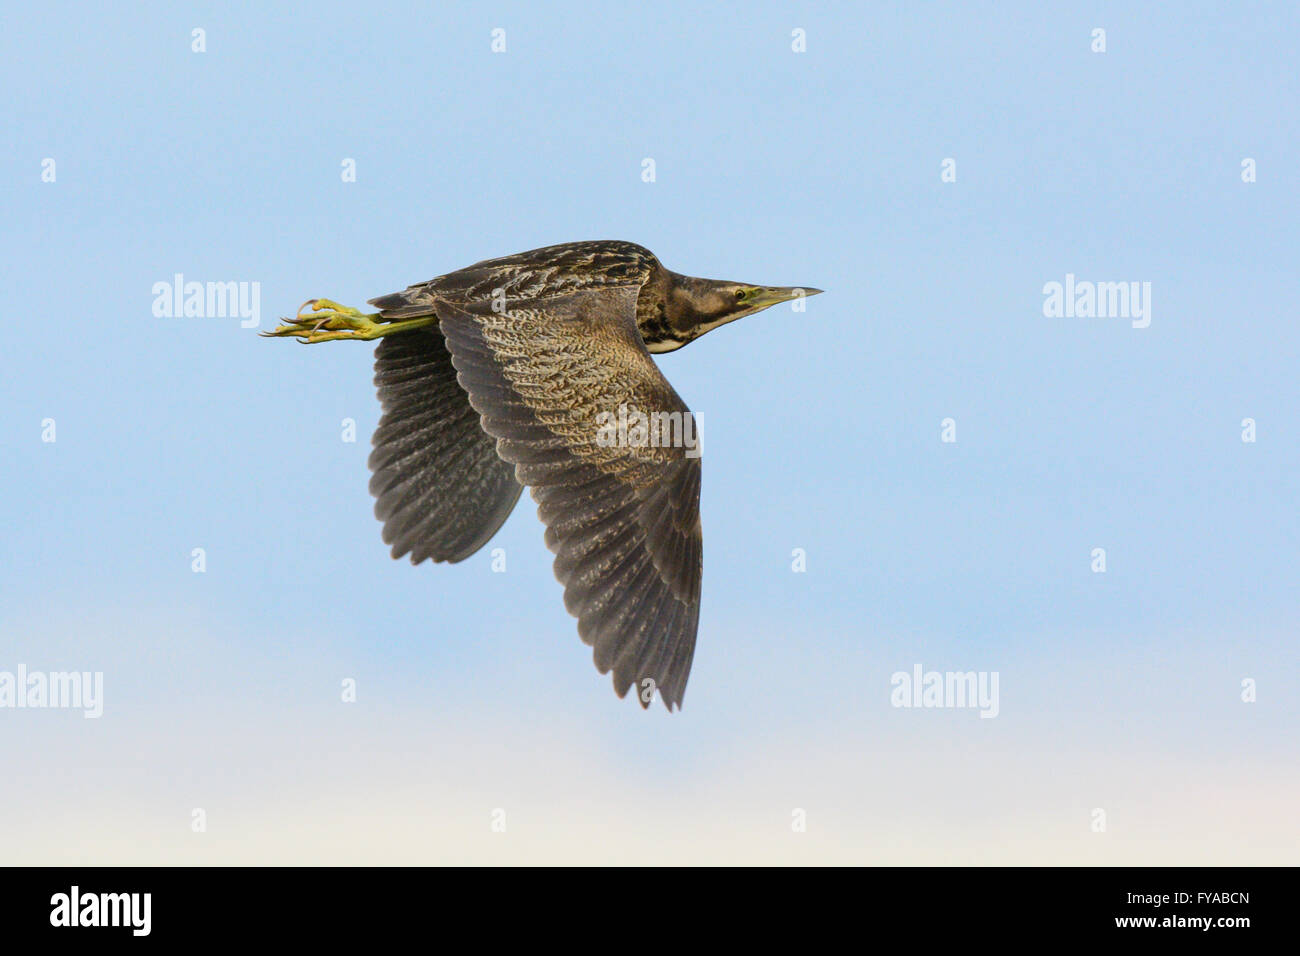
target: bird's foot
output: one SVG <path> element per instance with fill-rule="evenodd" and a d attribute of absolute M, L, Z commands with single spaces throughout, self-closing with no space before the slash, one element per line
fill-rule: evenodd
<path fill-rule="evenodd" d="M 373 331 L 382 325 L 374 321 L 378 314 L 366 315 L 357 310 L 339 304 L 327 299 L 313 299 L 303 303 L 295 317 L 288 319 L 271 331 L 259 333 L 267 337 L 296 337 L 305 344 L 341 339 L 364 339 L 373 338 Z"/>
<path fill-rule="evenodd" d="M 365 314 L 355 309 L 321 298 L 306 301 L 300 308 L 297 315 L 271 331 L 258 333 L 266 337 L 295 337 L 305 344 L 344 339 L 361 340 L 373 340 L 387 335 L 428 325 L 437 321 L 436 315 L 407 321 L 386 323 L 378 320 L 380 313 Z"/>

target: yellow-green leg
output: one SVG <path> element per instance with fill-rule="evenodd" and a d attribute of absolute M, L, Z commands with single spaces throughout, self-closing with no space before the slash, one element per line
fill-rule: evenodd
<path fill-rule="evenodd" d="M 297 315 L 272 331 L 259 333 L 266 337 L 296 337 L 304 344 L 335 340 L 373 340 L 384 336 L 427 326 L 437 322 L 436 314 L 398 322 L 375 322 L 381 313 L 365 314 L 327 299 L 310 299 L 300 307 Z M 309 307 L 310 311 L 304 314 L 303 309 Z"/>

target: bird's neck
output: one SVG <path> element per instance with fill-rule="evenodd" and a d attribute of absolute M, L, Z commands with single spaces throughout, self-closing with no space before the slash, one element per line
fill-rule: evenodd
<path fill-rule="evenodd" d="M 680 308 L 680 303 L 671 293 L 673 286 L 673 275 L 661 267 L 654 271 L 642 286 L 637 302 L 637 323 L 642 338 L 651 353 L 674 351 L 687 343 L 674 328 L 674 310 Z"/>

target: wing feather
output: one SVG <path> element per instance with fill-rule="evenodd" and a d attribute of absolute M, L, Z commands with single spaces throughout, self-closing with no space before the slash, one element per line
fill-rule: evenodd
<path fill-rule="evenodd" d="M 602 412 L 617 416 L 621 406 L 645 413 L 691 414 L 657 368 L 638 335 L 635 322 L 636 287 L 593 290 L 515 302 L 505 313 L 438 300 L 434 305 L 459 379 L 501 458 L 514 465 L 516 481 L 531 488 L 565 594 L 565 607 L 578 618 L 578 630 L 601 673 L 613 672 L 614 689 L 622 697 L 635 685 L 643 707 L 649 704 L 643 681 L 651 679 L 668 709 L 681 705 L 695 647 L 703 554 L 699 519 L 700 461 L 691 447 L 611 442 L 602 438 Z"/>
<path fill-rule="evenodd" d="M 464 389 L 459 384 L 441 331 L 428 327 L 382 339 L 376 353 L 376 383 L 384 412 L 373 437 L 371 493 L 376 497 L 375 514 L 384 523 L 382 540 L 391 545 L 394 559 L 409 554 L 413 564 L 426 560 L 458 562 L 478 551 L 507 519 L 523 489 L 515 479 L 513 466 L 497 456 L 495 440 L 484 431 Z"/>

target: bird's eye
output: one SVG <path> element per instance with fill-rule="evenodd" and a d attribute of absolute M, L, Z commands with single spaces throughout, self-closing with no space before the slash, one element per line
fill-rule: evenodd
<path fill-rule="evenodd" d="M 746 296 L 746 291 L 742 289 L 738 289 L 735 293 L 735 298 L 738 300 L 743 300 Z"/>

